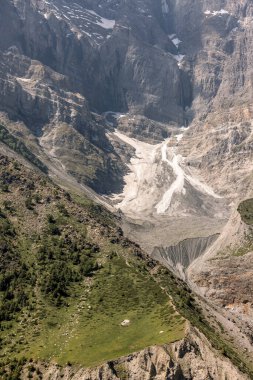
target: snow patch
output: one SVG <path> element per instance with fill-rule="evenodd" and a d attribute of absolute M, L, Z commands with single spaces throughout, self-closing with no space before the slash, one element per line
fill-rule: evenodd
<path fill-rule="evenodd" d="M 162 0 L 162 10 L 163 14 L 167 15 L 169 12 L 169 7 L 167 3 L 167 0 Z"/>
<path fill-rule="evenodd" d="M 185 55 L 179 54 L 177 55 L 173 55 L 174 58 L 177 62 L 178 67 L 181 68 L 182 66 L 183 61 L 185 57 Z"/>
<path fill-rule="evenodd" d="M 60 2 L 57 6 L 50 2 L 47 1 L 42 4 L 40 11 L 46 19 L 50 19 L 50 15 L 54 14 L 57 19 L 66 21 L 70 27 L 71 31 L 75 33 L 79 39 L 84 35 L 87 35 L 91 40 L 97 44 L 99 44 L 105 39 L 109 38 L 114 27 L 116 23 L 116 21 L 112 19 L 108 19 L 99 15 L 94 11 L 86 8 L 74 2 L 71 6 L 67 6 L 65 2 Z"/>
<path fill-rule="evenodd" d="M 122 194 L 118 194 L 113 197 L 114 201 L 118 202 L 116 206 L 118 208 L 124 210 L 129 213 L 135 214 L 141 214 L 146 210 L 153 207 L 154 200 L 156 189 L 154 181 L 157 171 L 156 153 L 160 146 L 160 144 L 152 145 L 129 137 L 117 131 L 112 134 L 123 142 L 129 145 L 135 149 L 135 154 L 128 165 L 130 172 L 124 177 L 125 185 Z"/>
<path fill-rule="evenodd" d="M 211 16 L 218 16 L 216 15 L 221 16 L 227 14 L 229 14 L 229 12 L 223 9 L 222 9 L 218 11 L 212 11 L 208 10 L 203 13 L 208 16 L 208 15 Z"/>
<path fill-rule="evenodd" d="M 173 55 L 174 57 L 179 63 L 182 62 L 185 56 L 185 55 L 180 54 L 178 55 Z"/>
<path fill-rule="evenodd" d="M 163 196 L 162 200 L 155 206 L 156 209 L 158 214 L 162 214 L 166 212 L 170 205 L 172 200 L 173 195 L 176 193 L 183 193 L 185 192 L 184 185 L 184 172 L 182 168 L 180 167 L 180 163 L 182 159 L 182 157 L 183 156 L 174 154 L 175 153 L 175 149 L 173 147 L 173 152 L 174 156 L 171 162 L 167 157 L 167 142 L 166 142 L 162 145 L 161 149 L 162 157 L 162 161 L 167 163 L 172 168 L 174 173 L 176 177 L 176 179 L 172 184 L 168 190 Z"/>
<path fill-rule="evenodd" d="M 108 134 L 109 138 L 113 136 L 119 139 L 123 142 L 134 148 L 135 153 L 128 165 L 129 169 L 129 173 L 124 177 L 125 185 L 122 193 L 114 195 L 111 199 L 115 202 L 116 208 L 120 209 L 131 217 L 141 217 L 155 213 L 158 214 L 163 214 L 176 205 L 180 205 L 180 199 L 174 200 L 176 193 L 182 197 L 186 197 L 186 183 L 198 191 L 214 198 L 221 198 L 206 184 L 199 179 L 188 167 L 184 167 L 184 158 L 179 154 L 177 154 L 177 147 L 183 136 L 187 128 L 181 127 L 177 134 L 156 145 L 149 144 L 127 136 L 116 130 L 113 134 Z M 171 177 L 171 168 L 173 173 L 173 177 Z M 166 191 L 166 183 L 168 184 Z"/>
<path fill-rule="evenodd" d="M 126 116 L 127 116 L 127 114 L 123 114 L 118 112 L 110 111 L 105 111 L 103 115 L 107 116 L 111 116 L 116 119 L 117 119 L 117 120 Z"/>
<path fill-rule="evenodd" d="M 169 36 L 169 37 L 174 45 L 178 48 L 180 43 L 183 42 L 175 35 L 177 34 L 172 34 L 170 35 Z"/>
<path fill-rule="evenodd" d="M 97 21 L 95 23 L 105 29 L 113 29 L 115 25 L 116 21 L 114 20 L 104 18 L 100 16 L 96 13 L 93 11 L 86 11 L 93 15 L 97 18 Z"/>
<path fill-rule="evenodd" d="M 128 165 L 129 169 L 129 173 L 124 177 L 125 185 L 122 194 L 116 194 L 111 198 L 115 204 L 116 208 L 120 209 L 126 214 L 134 218 L 152 214 L 164 214 L 171 211 L 180 204 L 182 197 L 187 196 L 186 183 L 199 192 L 214 198 L 222 198 L 212 190 L 213 189 L 199 179 L 194 170 L 184 166 L 184 159 L 181 155 L 177 153 L 177 146 L 182 139 L 185 132 L 188 128 L 181 127 L 176 134 L 158 144 L 152 145 L 127 136 L 117 130 L 112 134 L 108 134 L 109 137 L 113 136 L 118 138 L 123 142 L 134 148 L 135 153 Z M 177 194 L 181 197 L 174 199 Z M 166 191 L 166 183 L 168 184 Z"/>

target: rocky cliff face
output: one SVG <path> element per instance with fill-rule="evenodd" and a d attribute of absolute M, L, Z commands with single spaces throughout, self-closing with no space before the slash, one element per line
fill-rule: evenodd
<path fill-rule="evenodd" d="M 200 41 L 192 45 L 188 39 L 187 45 L 196 47 L 188 53 L 192 59 L 193 103 L 191 109 L 194 115 L 194 119 L 191 130 L 182 145 L 182 154 L 188 157 L 189 165 L 199 168 L 202 176 L 220 192 L 234 198 L 249 196 L 250 192 L 249 188 L 252 156 L 252 109 L 251 105 L 252 91 L 252 78 L 250 64 L 252 53 L 252 3 L 248 1 L 237 2 L 229 1 L 204 2 L 192 2 L 191 13 L 193 15 L 200 11 L 195 8 L 200 4 L 201 14 L 195 30 L 191 24 L 190 28 L 193 32 L 188 34 L 193 38 L 199 35 Z"/>
<path fill-rule="evenodd" d="M 1 31 L 6 37 L 1 43 L 1 50 L 5 50 L 14 45 L 24 54 L 69 77 L 72 86 L 86 97 L 90 103 L 91 107 L 101 112 L 110 110 L 119 111 L 129 110 L 133 113 L 143 113 L 151 118 L 182 123 L 186 118 L 184 111 L 192 108 L 190 114 L 204 116 L 206 111 L 239 105 L 251 98 L 251 74 L 249 62 L 252 52 L 250 48 L 252 7 L 250 2 L 196 1 L 171 2 L 167 0 L 156 3 L 146 0 L 139 1 L 136 6 L 135 2 L 115 1 L 110 2 L 92 1 L 81 1 L 74 3 L 65 0 L 49 2 L 31 0 L 25 3 L 17 0 L 3 2 L 1 12 L 2 16 Z M 8 17 L 12 18 L 12 23 L 7 22 Z"/>
<path fill-rule="evenodd" d="M 116 1 L 111 9 L 111 4 L 97 2 L 81 2 L 73 4 L 67 1 L 39 2 L 31 1 L 24 3 L 20 1 L 10 1 L 2 6 L 1 14 L 10 14 L 13 20 L 18 19 L 17 27 L 9 31 L 10 26 L 7 22 L 2 24 L 2 31 L 8 35 L 8 40 L 2 43 L 3 50 L 13 45 L 17 46 L 23 54 L 35 59 L 68 77 L 72 87 L 87 98 L 92 108 L 100 112 L 111 110 L 117 111 L 130 110 L 136 114 L 143 113 L 151 118 L 170 120 L 183 123 L 183 88 L 180 71 L 177 64 L 177 60 L 173 54 L 177 52 L 176 46 L 168 37 L 165 29 L 161 5 L 155 8 L 151 1 L 143 1 L 136 7 L 134 2 Z"/>
<path fill-rule="evenodd" d="M 250 343 L 248 349 L 252 356 L 252 344 L 253 340 L 252 331 L 253 302 L 251 289 L 253 285 L 252 282 L 252 226 L 245 223 L 238 212 L 234 212 L 230 219 L 217 241 L 208 249 L 204 255 L 193 262 L 189 267 L 187 271 L 188 277 L 194 288 L 204 296 L 216 304 L 226 316 L 230 320 L 239 327 L 241 332 L 246 333 Z"/>
<path fill-rule="evenodd" d="M 240 106 L 251 98 L 251 71 L 248 63 L 252 54 L 250 41 L 252 37 L 252 28 L 251 24 L 252 16 L 252 3 L 246 0 L 241 2 L 231 1 L 195 1 L 191 2 L 187 1 L 182 1 L 171 2 L 172 16 L 172 23 L 178 36 L 182 41 L 182 47 L 186 54 L 185 62 L 190 63 L 190 69 L 192 70 L 193 98 L 193 105 L 192 110 L 196 116 L 205 117 L 206 113 L 216 110 L 222 110 Z"/>
<path fill-rule="evenodd" d="M 163 0 L 155 3 L 149 0 L 129 1 L 81 1 L 55 0 L 50 2 L 31 0 L 25 2 L 20 0 L 9 0 L 1 3 L 1 34 L 5 37 L 0 41 L 2 94 L 0 108 L 12 121 L 19 120 L 34 134 L 40 137 L 41 148 L 56 164 L 59 157 L 62 164 L 59 168 L 75 175 L 78 180 L 91 186 L 100 192 L 115 192 L 121 190 L 120 181 L 124 170 L 119 158 L 105 136 L 104 130 L 108 123 L 102 118 L 94 120 L 90 110 L 100 114 L 109 110 L 138 116 L 134 128 L 131 120 L 124 125 L 124 130 L 133 133 L 146 130 L 146 139 L 162 139 L 168 135 L 168 126 L 180 126 L 199 121 L 193 132 L 195 137 L 203 130 L 207 133 L 212 128 L 223 122 L 228 129 L 227 121 L 245 122 L 250 119 L 252 112 L 249 102 L 252 95 L 251 71 L 252 5 L 249 1 L 180 1 Z M 210 159 L 217 153 L 212 145 L 207 158 L 204 147 L 198 146 L 197 139 L 187 144 L 191 162 L 194 149 L 198 150 L 202 176 L 211 168 Z M 158 126 L 156 134 L 151 120 L 166 122 L 167 128 Z M 74 146 L 78 146 L 75 153 L 76 170 L 70 153 Z M 208 124 L 208 130 L 203 129 L 204 119 Z M 89 168 L 84 171 L 83 165 Z"/>
<path fill-rule="evenodd" d="M 136 8 L 134 3 L 121 1 L 111 2 L 80 2 L 56 1 L 50 2 L 30 0 L 26 2 L 10 0 L 1 4 L 1 33 L 4 37 L 0 42 L 1 62 L 1 102 L 2 120 L 13 132 L 17 132 L 17 124 L 12 128 L 12 124 L 17 121 L 23 123 L 18 132 L 19 137 L 31 140 L 36 144 L 32 148 L 40 155 L 47 154 L 44 159 L 57 166 L 59 170 L 75 176 L 77 180 L 90 186 L 100 193 L 116 192 L 122 188 L 121 178 L 124 171 L 122 162 L 105 135 L 106 121 L 91 114 L 90 110 L 100 113 L 111 110 L 130 112 L 173 123 L 184 124 L 184 92 L 188 98 L 187 78 L 183 80 L 178 66 L 176 45 L 167 35 L 164 18 L 167 13 L 167 6 L 154 7 L 152 2 L 142 1 Z"/>
<path fill-rule="evenodd" d="M 81 182 L 88 184 L 99 192 L 105 193 L 112 190 L 117 191 L 121 186 L 120 176 L 123 166 L 106 137 L 103 125 L 100 119 L 91 114 L 86 99 L 79 93 L 73 92 L 68 78 L 37 61 L 31 59 L 21 54 L 16 46 L 12 46 L 8 50 L 1 53 L 0 79 L 2 84 L 1 89 L 1 123 L 8 126 L 9 130 L 26 141 L 28 139 L 33 141 L 32 147 L 37 154 L 47 155 L 43 160 L 58 161 L 60 169 L 73 175 Z"/>

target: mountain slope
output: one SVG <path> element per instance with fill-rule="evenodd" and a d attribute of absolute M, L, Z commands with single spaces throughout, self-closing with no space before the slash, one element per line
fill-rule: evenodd
<path fill-rule="evenodd" d="M 32 171 L 1 155 L 1 261 L 0 296 L 3 339 L 1 356 L 8 358 L 1 366 L 5 378 L 23 369 L 22 355 L 38 361 L 38 370 L 48 377 L 47 362 L 53 359 L 64 366 L 69 361 L 86 367 L 108 362 L 85 376 L 133 376 L 138 361 L 140 368 L 144 360 L 147 365 L 137 376 L 171 376 L 189 379 L 201 377 L 242 378 L 215 349 L 220 351 L 251 377 L 252 333 L 252 253 L 251 209 L 252 185 L 252 37 L 253 8 L 251 0 L 163 0 L 155 2 L 151 0 L 58 0 L 7 0 L 0 3 L 0 121 L 0 151 L 25 163 Z M 204 356 L 194 331 L 193 343 L 185 333 L 183 316 L 203 333 L 211 344 L 212 355 L 221 358 L 212 374 L 212 359 L 205 364 L 198 353 Z M 142 350 L 151 345 L 180 339 L 178 351 L 186 345 L 197 361 L 195 374 L 190 372 L 187 349 L 181 364 L 172 344 L 160 350 L 148 349 L 129 357 L 130 352 Z M 187 282 L 198 295 L 192 294 L 186 285 L 145 255 L 141 248 Z M 54 377 L 78 375 L 76 366 L 72 371 L 69 367 L 64 369 L 52 368 Z M 118 214 L 118 219 L 82 196 L 84 192 Z M 26 363 L 22 377 L 38 375 Z M 166 363 L 150 359 L 158 351 Z M 125 234 L 141 246 L 128 242 L 118 224 Z M 116 358 L 123 355 L 123 370 Z M 113 337 L 113 344 L 108 345 L 109 331 Z M 89 333 L 90 324 L 93 328 L 94 342 Z M 168 359 L 173 361 L 172 369 L 167 366 Z M 70 196 L 68 190 L 82 197 Z M 45 174 L 61 186 L 54 185 Z M 12 363 L 13 356 L 20 360 Z M 32 328 L 27 332 L 27 322 Z"/>
<path fill-rule="evenodd" d="M 2 357 L 6 360 L 14 355 L 45 359 L 56 359 L 61 363 L 65 363 L 69 360 L 86 366 L 93 365 L 155 343 L 164 343 L 184 336 L 184 321 L 173 309 L 168 298 L 150 277 L 141 259 L 142 254 L 138 247 L 127 241 L 115 224 L 112 217 L 106 211 L 86 200 L 83 206 L 73 201 L 70 195 L 55 186 L 45 177 L 32 173 L 17 163 L 1 155 L 1 280 L 0 284 L 1 296 Z M 131 319 L 131 325 L 125 328 L 119 324 L 126 319 Z M 108 336 L 117 338 L 114 345 L 109 344 Z M 72 352 L 74 346 L 79 347 L 80 352 L 76 349 Z M 86 342 L 85 346 L 80 345 L 82 341 Z M 27 324 L 31 326 L 27 332 Z M 158 333 L 163 329 L 163 334 Z"/>
<path fill-rule="evenodd" d="M 248 349 L 249 353 L 252 357 L 252 300 L 251 296 L 252 282 L 252 250 L 253 246 L 252 231 L 252 198 L 241 203 L 238 208 L 238 212 L 234 213 L 218 239 L 206 252 L 201 258 L 196 260 L 189 268 L 187 272 L 189 279 L 194 283 L 194 287 L 206 297 L 216 304 L 222 311 L 234 324 L 239 326 L 240 330 L 246 334 L 250 343 Z"/>
<path fill-rule="evenodd" d="M 214 376 L 227 376 L 231 373 L 239 379 L 247 378 L 216 350 L 222 348 L 235 365 L 245 359 L 237 354 L 218 326 L 216 332 L 204 316 L 201 305 L 185 285 L 153 261 L 147 258 L 139 247 L 124 238 L 112 214 L 87 199 L 73 196 L 56 186 L 44 175 L 26 168 L 18 162 L 1 155 L 1 212 L 0 216 L 1 254 L 0 300 L 1 304 L 1 376 L 5 379 L 42 376 L 47 379 L 50 373 L 58 378 L 62 373 L 67 380 L 81 367 L 92 367 L 112 359 L 115 378 L 122 378 L 120 373 L 126 371 L 132 379 L 140 362 L 145 361 L 141 366 L 148 380 L 152 373 L 157 373 L 157 379 L 169 373 L 176 377 L 180 372 L 184 379 L 198 379 L 200 375 L 199 364 L 207 377 L 213 370 Z M 83 376 L 97 376 L 97 371 L 105 371 L 101 379 L 111 379 L 108 367 L 98 367 L 99 369 L 83 370 Z M 165 346 L 144 351 L 124 359 L 115 360 L 120 356 L 154 345 Z M 206 334 L 211 344 L 195 329 L 186 332 L 186 319 Z M 149 351 L 157 355 L 157 361 L 149 361 Z M 196 348 L 196 344 L 206 357 L 205 362 Z M 195 359 L 197 367 L 190 367 L 189 361 Z M 172 356 L 171 350 L 182 352 L 179 356 Z M 246 361 L 241 368 L 247 372 L 249 368 Z M 55 368 L 55 362 L 61 365 L 63 369 Z M 171 359 L 174 363 L 171 368 L 167 366 Z M 168 344 L 175 341 L 180 341 L 173 345 Z M 192 369 L 196 372 L 191 378 Z M 134 361 L 130 366 L 125 363 Z M 64 368 L 68 362 L 70 367 Z"/>

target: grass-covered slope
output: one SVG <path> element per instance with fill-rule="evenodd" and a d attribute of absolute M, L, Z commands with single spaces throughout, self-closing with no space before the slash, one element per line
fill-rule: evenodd
<path fill-rule="evenodd" d="M 252 231 L 253 223 L 253 199 L 247 199 L 239 204 L 238 209 L 238 211 L 240 215 L 242 220 L 247 226 L 247 234 L 245 234 L 244 238 L 244 242 L 240 244 L 240 245 L 233 253 L 234 256 L 242 256 L 248 253 L 253 251 L 253 229 Z"/>
<path fill-rule="evenodd" d="M 0 359 L 2 370 L 0 377 L 7 379 L 16 374 L 15 366 L 5 372 L 7 364 L 13 362 L 14 358 L 53 360 L 61 365 L 70 362 L 86 366 L 92 366 L 154 344 L 168 343 L 184 336 L 184 320 L 172 307 L 169 297 L 153 278 L 150 272 L 152 265 L 143 255 L 140 249 L 123 237 L 112 216 L 102 208 L 85 199 L 76 199 L 53 184 L 46 176 L 36 173 L 5 157 L 0 155 Z M 127 318 L 131 323 L 123 328 L 120 323 Z"/>
<path fill-rule="evenodd" d="M 241 202 L 238 208 L 238 212 L 240 213 L 242 219 L 245 223 L 249 225 L 253 225 L 253 199 L 248 199 L 242 202 Z"/>
<path fill-rule="evenodd" d="M 0 142 L 1 142 L 10 148 L 10 149 L 19 154 L 28 161 L 39 168 L 42 172 L 47 173 L 48 173 L 48 168 L 43 164 L 41 160 L 36 157 L 35 154 L 30 151 L 24 143 L 9 132 L 7 128 L 0 124 Z"/>

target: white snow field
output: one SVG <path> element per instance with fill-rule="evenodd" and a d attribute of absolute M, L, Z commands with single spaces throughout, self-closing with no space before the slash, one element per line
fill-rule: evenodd
<path fill-rule="evenodd" d="M 187 192 L 190 186 L 196 191 L 214 198 L 222 198 L 196 176 L 190 172 L 188 168 L 184 168 L 184 160 L 182 156 L 177 153 L 178 148 L 177 146 L 187 128 L 181 128 L 180 133 L 167 139 L 161 143 L 154 145 L 131 138 L 117 130 L 111 135 L 135 149 L 135 154 L 131 159 L 128 165 L 129 169 L 129 173 L 124 177 L 125 185 L 122 193 L 113 196 L 112 199 L 116 203 L 115 207 L 123 211 L 126 215 L 138 217 L 144 215 L 164 214 L 168 212 L 183 198 L 187 199 Z"/>
<path fill-rule="evenodd" d="M 141 215 L 143 211 L 146 211 L 153 207 L 154 200 L 156 197 L 156 188 L 153 184 L 154 184 L 158 168 L 157 151 L 159 150 L 160 144 L 154 145 L 143 142 L 129 137 L 117 131 L 113 134 L 123 142 L 131 146 L 135 149 L 135 156 L 131 158 L 131 163 L 128 165 L 130 170 L 128 174 L 124 177 L 125 182 L 125 186 L 122 194 L 114 196 L 114 200 L 119 202 L 116 207 L 127 213 L 135 213 Z"/>
<path fill-rule="evenodd" d="M 99 45 L 101 43 L 106 39 L 109 38 L 116 23 L 116 21 L 112 19 L 108 19 L 100 15 L 94 11 L 74 2 L 70 5 L 66 1 L 62 0 L 54 0 L 52 1 L 42 1 L 40 7 L 40 11 L 44 16 L 47 20 L 53 15 L 60 20 L 64 20 L 70 27 L 71 32 L 78 35 L 78 38 L 80 38 L 84 35 L 88 36 L 93 42 Z M 67 38 L 71 37 L 71 33 L 68 32 L 66 36 Z"/>
<path fill-rule="evenodd" d="M 157 210 L 158 215 L 159 214 L 167 212 L 166 211 L 169 207 L 171 203 L 174 193 L 181 193 L 185 194 L 185 190 L 184 185 L 185 174 L 183 170 L 180 166 L 180 163 L 182 159 L 182 156 L 178 155 L 175 154 L 175 149 L 173 146 L 172 150 L 173 156 L 171 162 L 167 157 L 167 153 L 168 149 L 167 142 L 166 142 L 161 146 L 162 160 L 162 161 L 167 163 L 173 170 L 174 174 L 176 177 L 175 181 L 173 182 L 169 188 L 164 194 L 161 200 L 155 207 Z"/>
<path fill-rule="evenodd" d="M 205 15 L 210 16 L 221 16 L 226 14 L 227 16 L 229 13 L 229 12 L 223 9 L 222 9 L 218 11 L 212 11 L 208 10 L 204 12 Z"/>

